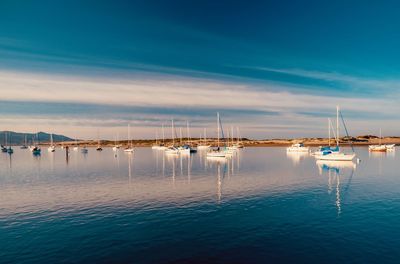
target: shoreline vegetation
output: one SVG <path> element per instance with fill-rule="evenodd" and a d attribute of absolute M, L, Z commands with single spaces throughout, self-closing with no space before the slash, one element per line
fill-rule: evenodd
<path fill-rule="evenodd" d="M 239 142 L 246 147 L 274 147 L 289 146 L 296 143 L 304 143 L 305 146 L 318 147 L 316 146 L 328 145 L 328 138 L 307 138 L 285 139 L 268 139 L 258 140 L 243 138 Z M 367 136 L 349 137 L 344 137 L 340 138 L 340 145 L 349 146 L 349 145 L 360 146 L 366 146 L 374 144 L 379 144 L 380 140 L 379 137 L 371 135 L 365 135 Z M 67 146 L 72 147 L 77 145 L 80 146 L 98 146 L 99 142 L 98 140 L 78 140 L 77 142 L 73 141 L 55 142 L 56 146 Z M 129 142 L 128 140 L 120 140 L 116 142 L 111 140 L 100 140 L 100 145 L 103 147 L 112 147 L 116 144 L 122 147 L 128 146 Z M 150 147 L 156 144 L 156 139 L 149 139 L 147 140 L 132 140 L 132 145 L 136 147 Z M 393 137 L 383 137 L 381 140 L 381 144 L 393 144 L 400 145 L 400 137 L 391 136 Z M 190 139 L 191 145 L 196 146 L 204 143 L 204 139 L 194 138 Z M 212 146 L 216 146 L 217 142 L 217 138 L 208 138 L 206 143 Z M 172 145 L 172 139 L 165 139 L 165 145 L 167 146 Z M 335 140 L 331 139 L 330 144 L 335 146 Z M 181 142 L 186 143 L 189 141 L 184 137 Z M 49 142 L 44 142 L 40 145 L 49 145 Z M 177 146 L 179 144 L 179 140 L 175 140 Z M 224 140 L 228 145 L 228 139 Z M 234 139 L 233 143 L 237 143 L 236 139 Z"/>

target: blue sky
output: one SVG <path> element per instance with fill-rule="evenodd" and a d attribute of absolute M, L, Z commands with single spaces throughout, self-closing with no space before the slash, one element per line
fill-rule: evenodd
<path fill-rule="evenodd" d="M 326 118 L 335 115 L 335 105 L 340 104 L 353 134 L 376 133 L 382 126 L 384 134 L 400 134 L 400 128 L 397 124 L 396 114 L 400 109 L 396 101 L 399 92 L 400 50 L 400 30 L 398 15 L 400 4 L 396 1 L 271 1 L 6 1 L 0 1 L 0 107 L 0 129 L 27 131 L 44 130 L 89 138 L 99 127 L 103 137 L 113 138 L 116 133 L 126 134 L 126 124 L 131 123 L 138 138 L 154 137 L 156 128 L 174 118 L 179 126 L 190 120 L 194 136 L 199 134 L 203 127 L 214 130 L 215 111 L 220 111 L 226 126 L 240 126 L 244 136 L 256 138 L 316 136 L 326 136 Z"/>

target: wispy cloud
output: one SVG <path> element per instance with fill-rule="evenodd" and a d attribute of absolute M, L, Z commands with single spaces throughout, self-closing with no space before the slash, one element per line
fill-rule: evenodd
<path fill-rule="evenodd" d="M 90 77 L 4 71 L 0 73 L 0 88 L 2 92 L 2 126 L 9 126 L 11 118 L 24 125 L 34 120 L 43 130 L 58 123 L 60 130 L 62 124 L 73 127 L 87 127 L 86 132 L 96 126 L 109 127 L 110 135 L 112 126 L 124 126 L 128 121 L 134 124 L 143 132 L 142 137 L 150 136 L 147 127 L 161 126 L 161 122 L 174 117 L 182 122 L 187 119 L 193 120 L 193 127 L 208 126 L 213 125 L 216 110 L 224 113 L 227 125 L 232 124 L 248 127 L 249 136 L 264 137 L 282 135 L 291 135 L 296 132 L 291 127 L 304 127 L 303 132 L 316 133 L 322 132 L 325 122 L 320 122 L 334 112 L 335 106 L 339 103 L 350 118 L 358 122 L 379 118 L 389 120 L 394 118 L 393 114 L 400 110 L 395 99 L 379 98 L 361 98 L 328 96 L 292 93 L 290 85 L 278 84 L 261 84 L 217 81 L 210 79 L 165 76 L 158 74 L 152 78 L 142 79 Z M 271 128 L 282 126 L 282 132 Z M 261 123 L 265 130 L 257 129 Z M 360 128 L 367 128 L 365 123 Z"/>
<path fill-rule="evenodd" d="M 378 78 L 370 78 L 344 74 L 337 72 L 332 72 L 314 71 L 294 68 L 290 69 L 286 69 L 263 67 L 244 67 L 246 68 L 268 72 L 278 73 L 286 75 L 297 76 L 310 79 L 319 80 L 332 84 L 336 84 L 332 89 L 338 93 L 342 93 L 341 88 L 347 88 L 348 91 L 352 91 L 347 95 L 349 96 L 364 97 L 373 94 L 378 94 L 382 97 L 394 92 L 398 93 L 400 86 L 400 80 L 396 79 Z"/>

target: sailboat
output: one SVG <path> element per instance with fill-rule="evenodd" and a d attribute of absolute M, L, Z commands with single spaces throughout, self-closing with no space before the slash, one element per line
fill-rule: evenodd
<path fill-rule="evenodd" d="M 339 147 L 338 146 L 332 147 L 331 144 L 331 130 L 333 133 L 336 141 L 336 135 L 334 129 L 333 131 L 333 126 L 330 118 L 328 118 L 328 146 L 321 146 L 317 148 L 319 149 L 311 154 L 313 156 L 315 156 L 322 155 L 333 152 L 337 152 L 339 151 Z"/>
<path fill-rule="evenodd" d="M 231 133 L 230 138 L 231 142 L 230 146 L 228 143 L 228 145 L 227 149 L 232 153 L 237 150 L 238 150 L 239 147 L 237 143 L 236 145 L 234 142 L 234 135 L 233 126 L 231 126 Z M 228 134 L 228 141 L 229 139 L 229 132 Z M 228 142 L 229 143 L 229 140 Z"/>
<path fill-rule="evenodd" d="M 5 153 L 7 153 L 7 148 L 3 145 L 0 146 L 2 152 Z"/>
<path fill-rule="evenodd" d="M 330 150 L 325 151 L 321 154 L 315 156 L 316 159 L 321 160 L 341 161 L 350 161 L 354 159 L 356 155 L 354 154 L 356 153 L 348 154 L 340 151 L 339 144 L 339 138 L 340 140 L 339 133 L 339 114 L 340 110 L 338 105 L 336 111 L 337 112 L 336 123 L 336 145 L 337 151 L 328 151 Z"/>
<path fill-rule="evenodd" d="M 24 144 L 19 148 L 22 149 L 27 149 L 28 148 L 27 143 L 27 136 L 25 133 L 24 138 Z"/>
<path fill-rule="evenodd" d="M 32 153 L 34 154 L 32 155 L 40 155 L 41 153 L 41 148 L 39 146 L 40 142 L 39 137 L 39 133 L 36 134 L 37 142 L 34 142 L 34 145 L 30 148 Z"/>
<path fill-rule="evenodd" d="M 220 125 L 220 120 L 219 111 L 217 114 L 217 148 L 215 149 L 210 149 L 209 153 L 208 151 L 207 153 L 207 157 L 211 158 L 226 157 L 227 155 L 225 149 L 221 149 L 220 146 L 220 129 L 221 123 Z"/>
<path fill-rule="evenodd" d="M 9 138 L 10 143 L 7 148 L 7 152 L 8 154 L 12 154 L 14 152 L 11 146 L 11 134 L 9 134 L 10 138 L 10 140 Z M 6 146 L 7 144 L 7 136 L 6 138 Z"/>
<path fill-rule="evenodd" d="M 204 136 L 203 140 L 200 145 L 196 146 L 198 147 L 196 148 L 200 150 L 201 148 L 202 150 L 207 149 L 211 147 L 208 143 L 207 145 L 207 135 L 206 137 L 207 133 L 206 128 L 204 128 L 204 133 L 203 137 Z M 200 137 L 201 139 L 201 136 Z"/>
<path fill-rule="evenodd" d="M 392 150 L 394 150 L 395 144 L 385 145 L 387 144 L 382 144 L 382 132 L 380 128 L 380 130 L 379 145 L 369 145 L 369 151 L 374 152 L 386 152 Z"/>
<path fill-rule="evenodd" d="M 121 146 L 117 144 L 117 141 L 119 141 L 119 137 L 117 133 L 117 137 L 115 139 L 115 143 L 113 148 L 112 148 L 114 152 L 118 151 L 120 147 Z"/>
<path fill-rule="evenodd" d="M 102 149 L 100 140 L 99 135 L 99 131 L 97 131 L 97 135 L 98 143 L 96 150 L 97 151 L 101 151 L 104 149 Z"/>
<path fill-rule="evenodd" d="M 179 149 L 180 153 L 185 154 L 196 153 L 197 151 L 197 149 L 190 146 L 190 136 L 189 123 L 187 120 L 187 140 L 186 144 L 182 145 L 182 130 L 180 130 L 181 142 L 181 146 L 177 149 Z"/>
<path fill-rule="evenodd" d="M 128 124 L 128 137 L 129 145 L 128 147 L 124 149 L 124 152 L 130 153 L 134 152 L 134 149 L 132 145 L 132 140 L 130 138 L 130 124 Z"/>
<path fill-rule="evenodd" d="M 78 145 L 77 137 L 75 137 L 75 145 L 73 149 L 74 151 L 78 151 L 79 148 Z"/>
<path fill-rule="evenodd" d="M 236 127 L 237 133 L 237 141 L 235 145 L 237 148 L 244 148 L 244 146 L 241 140 L 239 139 L 241 139 L 239 129 L 239 127 Z"/>
<path fill-rule="evenodd" d="M 1 150 L 3 153 L 7 153 L 7 146 L 6 148 L 7 144 L 7 133 L 8 132 L 4 131 L 4 145 L 2 145 L 0 146 Z"/>
<path fill-rule="evenodd" d="M 175 135 L 174 122 L 172 118 L 171 125 L 171 130 L 172 138 L 173 142 L 171 147 L 170 145 L 165 151 L 165 154 L 179 154 L 179 152 L 178 148 L 175 147 Z"/>
<path fill-rule="evenodd" d="M 152 146 L 152 149 L 156 150 L 160 149 L 160 145 L 158 141 L 158 131 L 156 131 L 156 139 L 155 137 L 156 140 L 155 145 Z"/>
<path fill-rule="evenodd" d="M 48 148 L 48 152 L 55 152 L 55 147 L 53 143 L 53 134 L 51 134 L 50 137 L 51 142 L 49 147 Z"/>

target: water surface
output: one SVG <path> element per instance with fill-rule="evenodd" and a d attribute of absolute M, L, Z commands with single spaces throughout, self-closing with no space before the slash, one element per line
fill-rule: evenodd
<path fill-rule="evenodd" d="M 39 157 L 33 156 L 28 150 L 15 149 L 14 155 L 0 154 L 0 262 L 5 263 L 178 263 L 257 263 L 276 262 L 299 263 L 398 263 L 400 255 L 400 180 L 398 170 L 400 158 L 394 153 L 369 155 L 367 148 L 355 148 L 362 163 L 317 163 L 312 156 L 297 154 L 288 155 L 284 148 L 245 148 L 228 160 L 207 160 L 202 152 L 189 156 L 165 156 L 162 152 L 140 147 L 132 156 L 121 151 L 116 155 L 110 148 L 100 152 L 90 149 L 87 155 L 72 151 L 68 159 L 60 148 L 54 153 L 45 152 Z"/>

